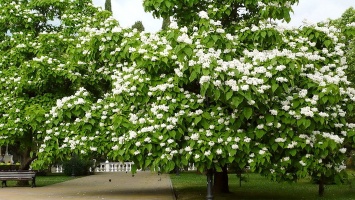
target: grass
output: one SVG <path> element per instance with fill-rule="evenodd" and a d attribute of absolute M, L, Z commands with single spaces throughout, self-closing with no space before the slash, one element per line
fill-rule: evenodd
<path fill-rule="evenodd" d="M 66 176 L 62 174 L 47 174 L 49 175 L 41 176 L 36 176 L 36 187 L 41 187 L 50 185 L 62 182 L 64 182 L 78 177 L 74 177 Z M 7 186 L 10 187 L 17 187 L 17 181 L 7 181 Z M 30 186 L 26 186 L 24 187 L 28 187 Z M 30 183 L 31 185 L 31 180 Z M 24 186 L 19 186 L 22 187 Z"/>
<path fill-rule="evenodd" d="M 310 179 L 303 179 L 295 183 L 281 183 L 273 182 L 257 174 L 250 173 L 246 175 L 247 181 L 242 183 L 241 188 L 239 185 L 239 178 L 234 174 L 229 174 L 229 184 L 230 194 L 221 194 L 215 195 L 215 200 L 220 200 L 251 199 L 255 200 L 259 199 L 272 200 L 296 199 L 311 200 L 319 199 L 320 200 L 353 200 L 355 197 L 355 186 L 348 185 L 326 185 L 324 197 L 318 197 L 318 185 L 311 183 Z M 192 172 L 185 172 L 177 176 L 173 174 L 170 175 L 177 198 L 177 200 L 201 200 L 206 199 L 206 193 L 207 189 L 206 184 L 206 176 Z M 352 179 L 353 185 L 354 185 L 355 181 Z"/>

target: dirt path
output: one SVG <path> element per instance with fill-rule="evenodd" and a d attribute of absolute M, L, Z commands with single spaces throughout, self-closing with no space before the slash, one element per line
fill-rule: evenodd
<path fill-rule="evenodd" d="M 48 186 L 32 188 L 28 187 L 14 187 L 0 188 L 0 200 L 36 200 L 59 199 L 79 199 L 103 199 L 108 200 L 112 199 L 119 200 L 175 200 L 173 193 L 170 177 L 166 174 L 158 175 L 152 172 L 138 172 L 133 176 L 129 173 L 119 172 L 117 173 L 98 173 L 94 175 L 75 179 L 68 181 Z"/>

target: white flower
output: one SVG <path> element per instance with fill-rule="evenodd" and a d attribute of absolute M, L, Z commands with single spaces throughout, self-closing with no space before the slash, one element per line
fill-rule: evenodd
<path fill-rule="evenodd" d="M 300 113 L 306 116 L 313 117 L 314 115 L 314 113 L 308 105 L 307 107 L 305 107 L 301 108 L 301 109 Z"/>
<path fill-rule="evenodd" d="M 245 91 L 249 89 L 249 85 L 242 85 L 241 88 L 241 90 Z"/>
<path fill-rule="evenodd" d="M 275 142 L 280 143 L 282 143 L 286 141 L 286 139 L 284 138 L 277 138 L 276 137 Z"/>
<path fill-rule="evenodd" d="M 346 148 L 342 148 L 338 150 L 342 153 L 344 153 L 348 150 Z"/>
<path fill-rule="evenodd" d="M 238 149 L 240 147 L 236 144 L 233 144 L 232 147 L 232 149 Z"/>
<path fill-rule="evenodd" d="M 193 133 L 195 134 L 192 134 L 190 138 L 192 139 L 190 140 L 195 140 L 195 141 L 199 139 L 199 134 L 197 133 Z"/>
<path fill-rule="evenodd" d="M 202 76 L 200 79 L 199 83 L 202 85 L 205 83 L 210 81 L 211 77 L 209 76 Z"/>
<path fill-rule="evenodd" d="M 282 71 L 287 67 L 283 65 L 280 65 L 276 67 L 276 70 L 278 71 Z"/>
<path fill-rule="evenodd" d="M 251 140 L 251 138 L 245 137 L 244 140 L 244 142 L 249 143 Z"/>
<path fill-rule="evenodd" d="M 298 162 L 303 166 L 306 166 L 306 163 L 305 162 L 301 160 L 301 161 Z"/>
<path fill-rule="evenodd" d="M 259 153 L 261 155 L 265 154 L 265 151 L 264 150 L 260 150 Z"/>
<path fill-rule="evenodd" d="M 216 151 L 217 155 L 221 155 L 222 153 L 222 149 L 217 149 Z"/>
<path fill-rule="evenodd" d="M 278 111 L 273 109 L 271 110 L 270 111 L 271 114 L 276 116 L 278 113 Z"/>
<path fill-rule="evenodd" d="M 190 39 L 188 35 L 185 33 L 184 33 L 178 37 L 177 40 L 179 42 L 183 43 L 192 44 L 192 39 Z"/>
<path fill-rule="evenodd" d="M 199 13 L 199 17 L 203 19 L 209 19 L 208 14 L 208 13 L 204 11 L 200 11 Z"/>
<path fill-rule="evenodd" d="M 149 143 L 151 142 L 151 138 L 149 137 L 148 137 L 144 139 L 144 142 Z"/>
<path fill-rule="evenodd" d="M 212 141 L 209 141 L 208 143 L 211 147 L 215 145 L 216 144 Z"/>
<path fill-rule="evenodd" d="M 193 149 L 189 146 L 185 147 L 185 149 L 186 152 L 191 152 L 192 150 Z"/>
<path fill-rule="evenodd" d="M 209 150 L 207 151 L 206 152 L 205 150 L 204 155 L 207 156 L 211 155 L 211 151 Z"/>
<path fill-rule="evenodd" d="M 299 97 L 302 98 L 303 98 L 307 95 L 308 91 L 305 89 L 301 90 L 299 93 Z"/>

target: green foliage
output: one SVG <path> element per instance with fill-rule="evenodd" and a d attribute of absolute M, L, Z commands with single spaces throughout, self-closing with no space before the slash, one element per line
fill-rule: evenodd
<path fill-rule="evenodd" d="M 71 175 L 78 176 L 82 176 L 89 175 L 90 171 L 89 171 L 91 166 L 92 169 L 93 165 L 93 161 L 92 160 L 84 159 L 76 155 L 74 155 L 71 159 L 63 162 L 63 173 L 68 176 L 73 176 Z"/>
<path fill-rule="evenodd" d="M 137 29 L 138 32 L 143 32 L 145 29 L 143 24 L 142 21 L 137 21 L 132 25 L 132 29 Z"/>
<path fill-rule="evenodd" d="M 355 70 L 355 22 L 355 10 L 352 6 L 351 8 L 347 9 L 339 19 L 335 20 L 334 19 L 334 23 L 342 32 L 343 36 L 343 40 L 346 45 L 346 47 L 345 54 L 347 59 L 348 65 L 347 75 L 348 75 L 350 81 L 354 84 L 355 82 L 355 78 L 354 74 Z"/>
<path fill-rule="evenodd" d="M 112 3 L 111 5 L 111 0 L 105 0 L 105 10 L 106 10 L 110 12 L 112 12 L 112 6 L 111 8 Z"/>
<path fill-rule="evenodd" d="M 291 6 L 296 3 L 298 3 L 298 0 L 290 0 L 286 1 L 282 0 L 266 1 L 248 0 L 250 1 L 240 0 L 224 0 L 220 1 L 196 0 L 185 1 L 175 0 L 164 0 L 160 1 L 150 0 L 145 0 L 143 4 L 146 11 L 152 12 L 154 16 L 160 18 L 160 17 L 165 18 L 172 17 L 177 20 L 178 24 L 181 26 L 191 26 L 191 24 L 199 20 L 199 16 L 198 15 L 200 11 L 209 11 L 211 19 L 218 21 L 220 21 L 225 29 L 233 28 L 236 24 L 242 22 L 250 25 L 253 24 L 257 24 L 261 21 L 272 19 L 290 21 L 290 13 L 292 10 Z"/>
<path fill-rule="evenodd" d="M 168 29 L 169 26 L 171 22 L 170 17 L 165 17 L 164 19 L 163 17 L 162 28 L 160 29 L 164 30 Z"/>

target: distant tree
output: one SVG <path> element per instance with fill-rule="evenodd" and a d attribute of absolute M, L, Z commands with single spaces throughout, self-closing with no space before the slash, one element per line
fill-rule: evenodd
<path fill-rule="evenodd" d="M 153 16 L 165 18 L 168 17 L 173 17 L 180 26 L 190 26 L 192 22 L 197 22 L 199 19 L 199 11 L 208 11 L 211 13 L 209 18 L 215 20 L 220 21 L 223 28 L 227 29 L 231 28 L 233 32 L 233 28 L 237 23 L 242 22 L 249 25 L 253 24 L 255 25 L 264 20 L 274 19 L 283 20 L 287 22 L 291 20 L 290 13 L 292 10 L 292 5 L 296 4 L 300 0 L 289 0 L 287 1 L 283 0 L 263 1 L 249 0 L 251 1 L 239 0 L 223 0 L 219 1 L 201 0 L 188 0 L 190 1 L 173 0 L 167 1 L 145 0 L 143 4 L 145 11 L 152 12 Z"/>
<path fill-rule="evenodd" d="M 165 17 L 164 19 L 163 17 L 162 28 L 160 29 L 165 30 L 169 27 L 169 26 L 171 22 L 170 19 L 170 17 Z"/>
<path fill-rule="evenodd" d="M 355 68 L 355 38 L 354 40 L 355 32 L 355 10 L 352 6 L 344 12 L 340 18 L 331 21 L 331 24 L 335 26 L 341 30 L 342 37 L 343 41 L 342 41 L 345 45 L 346 49 L 345 53 L 347 61 L 348 66 L 347 73 L 348 78 L 354 85 L 355 81 L 355 74 L 354 76 Z"/>
<path fill-rule="evenodd" d="M 112 0 L 106 0 L 105 3 L 105 10 L 112 12 L 111 1 Z"/>
<path fill-rule="evenodd" d="M 137 21 L 132 25 L 132 29 L 136 29 L 140 32 L 143 32 L 145 29 L 143 23 L 141 21 Z"/>

